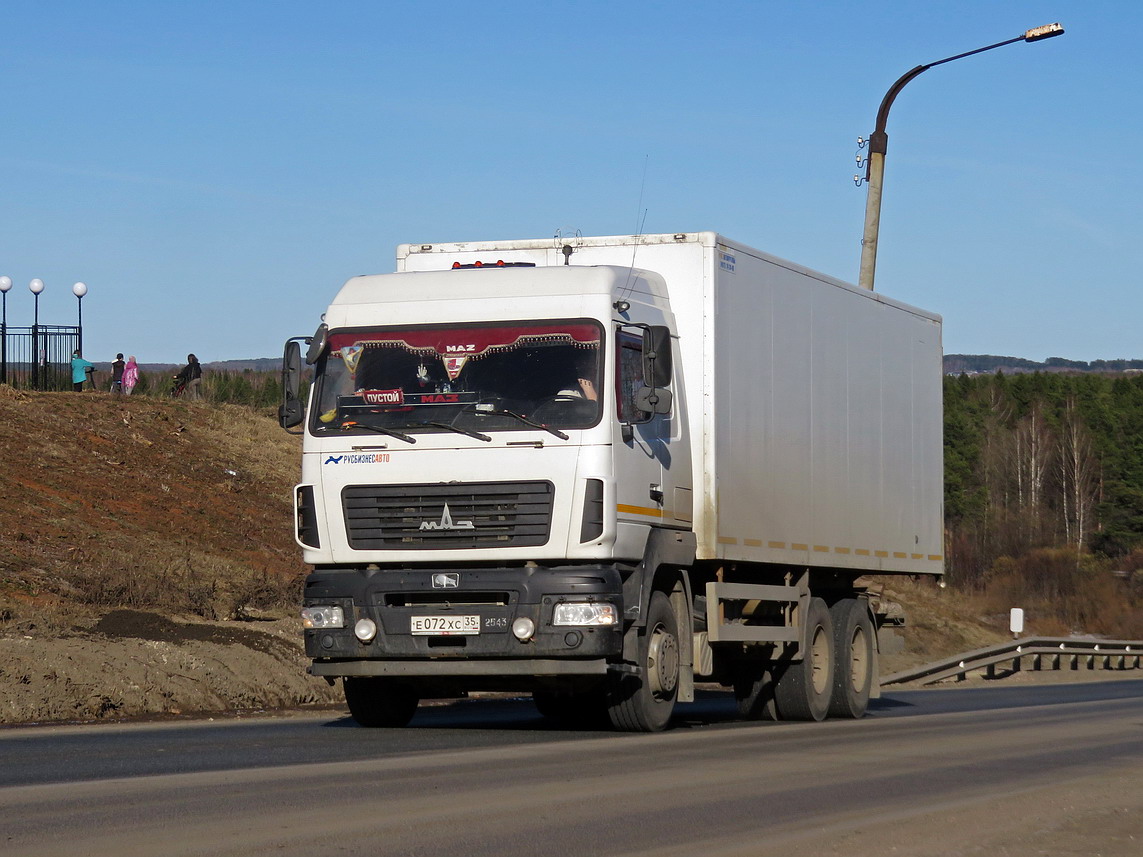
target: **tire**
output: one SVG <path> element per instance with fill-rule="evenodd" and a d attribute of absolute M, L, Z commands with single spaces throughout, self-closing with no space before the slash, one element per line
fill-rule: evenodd
<path fill-rule="evenodd" d="M 778 677 L 775 686 L 775 699 L 777 714 L 783 720 L 821 721 L 828 715 L 834 680 L 835 665 L 834 636 L 829 611 L 821 598 L 810 598 L 803 624 L 802 660 L 788 664 Z"/>
<path fill-rule="evenodd" d="M 778 719 L 775 701 L 775 689 L 772 671 L 767 666 L 758 663 L 744 662 L 735 666 L 733 690 L 739 717 L 745 720 L 759 720 L 774 721 Z"/>
<path fill-rule="evenodd" d="M 574 692 L 565 692 L 545 690 L 532 691 L 533 703 L 541 715 L 552 724 L 559 727 L 573 729 L 597 729 L 608 725 L 607 706 L 603 692 L 598 689 L 592 691 Z"/>
<path fill-rule="evenodd" d="M 415 714 L 419 701 L 418 695 L 410 685 L 379 677 L 345 677 L 343 681 L 343 692 L 352 717 L 360 726 L 373 728 L 406 726 Z"/>
<path fill-rule="evenodd" d="M 868 706 L 874 677 L 875 665 L 874 653 L 875 633 L 865 601 L 848 598 L 837 602 L 829 610 L 834 629 L 835 667 L 832 697 L 829 708 L 829 716 L 857 719 L 863 716 Z"/>
<path fill-rule="evenodd" d="M 615 729 L 632 732 L 659 732 L 668 725 L 677 697 L 680 675 L 678 629 L 678 621 L 668 596 L 659 590 L 652 594 L 649 605 L 646 625 L 639 637 L 639 674 L 623 674 L 610 678 L 607 693 L 608 714 Z"/>

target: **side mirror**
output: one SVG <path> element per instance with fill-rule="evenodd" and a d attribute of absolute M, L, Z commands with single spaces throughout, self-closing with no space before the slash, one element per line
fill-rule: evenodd
<path fill-rule="evenodd" d="M 667 389 L 643 386 L 636 394 L 635 405 L 638 410 L 647 414 L 668 414 L 671 410 L 673 399 L 671 391 Z"/>
<path fill-rule="evenodd" d="M 290 428 L 299 425 L 304 419 L 304 406 L 299 397 L 301 370 L 301 352 L 299 343 L 295 338 L 286 343 L 283 356 L 282 373 L 283 398 L 279 410 L 279 422 L 282 428 Z"/>
<path fill-rule="evenodd" d="M 314 365 L 325 351 L 328 340 L 328 327 L 325 323 L 321 323 L 312 337 L 308 340 L 309 346 L 306 356 L 306 365 Z"/>
<path fill-rule="evenodd" d="M 663 325 L 652 325 L 644 328 L 643 343 L 643 369 L 644 383 L 653 388 L 661 388 L 670 385 L 672 374 L 672 342 L 669 328 Z"/>

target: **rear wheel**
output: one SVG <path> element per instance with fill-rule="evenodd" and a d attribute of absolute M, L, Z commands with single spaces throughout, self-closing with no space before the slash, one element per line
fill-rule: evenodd
<path fill-rule="evenodd" d="M 874 675 L 874 628 L 864 601 L 850 598 L 836 602 L 829 610 L 834 629 L 834 644 L 836 656 L 836 667 L 829 711 L 830 716 L 850 718 L 859 718 L 863 716 L 868 706 Z"/>
<path fill-rule="evenodd" d="M 381 677 L 347 677 L 343 679 L 344 695 L 352 717 L 360 725 L 366 727 L 402 727 L 408 724 L 417 709 L 419 698 L 412 686 Z"/>
<path fill-rule="evenodd" d="M 639 674 L 622 674 L 610 679 L 607 694 L 608 713 L 614 728 L 635 732 L 653 732 L 663 730 L 669 722 L 677 697 L 680 669 L 680 650 L 678 638 L 678 621 L 668 596 L 659 590 L 652 594 L 649 605 L 646 626 L 639 638 Z"/>
<path fill-rule="evenodd" d="M 823 720 L 828 715 L 834 680 L 834 636 L 829 611 L 822 598 L 810 598 L 808 609 L 802 620 L 803 631 L 802 660 L 788 664 L 778 677 L 775 686 L 776 711 L 782 720 Z"/>

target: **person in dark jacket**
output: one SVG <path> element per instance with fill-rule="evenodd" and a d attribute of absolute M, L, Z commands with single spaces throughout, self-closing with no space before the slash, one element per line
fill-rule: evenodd
<path fill-rule="evenodd" d="M 112 364 L 112 376 L 110 392 L 117 395 L 121 394 L 123 390 L 123 376 L 125 367 L 124 356 L 122 353 L 117 353 L 115 361 Z"/>
<path fill-rule="evenodd" d="M 200 386 L 201 386 L 202 369 L 196 356 L 192 353 L 188 355 L 188 362 L 174 378 L 179 382 L 182 389 L 182 395 L 189 399 L 198 400 L 202 398 Z"/>

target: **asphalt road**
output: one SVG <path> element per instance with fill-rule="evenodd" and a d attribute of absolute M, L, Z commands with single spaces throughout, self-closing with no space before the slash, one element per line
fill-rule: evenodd
<path fill-rule="evenodd" d="M 888 692 L 863 720 L 811 724 L 743 724 L 732 721 L 733 703 L 722 693 L 681 708 L 672 731 L 651 736 L 549 730 L 527 701 L 488 700 L 422 709 L 405 730 L 360 730 L 339 712 L 209 722 L 25 728 L 0 731 L 0 854 L 7 855 L 455 855 L 786 855 L 924 853 L 929 855 L 991 853 L 1136 855 L 1143 852 L 1143 681 L 1122 681 L 984 689 Z M 1050 849 L 1079 836 L 1076 852 Z"/>

